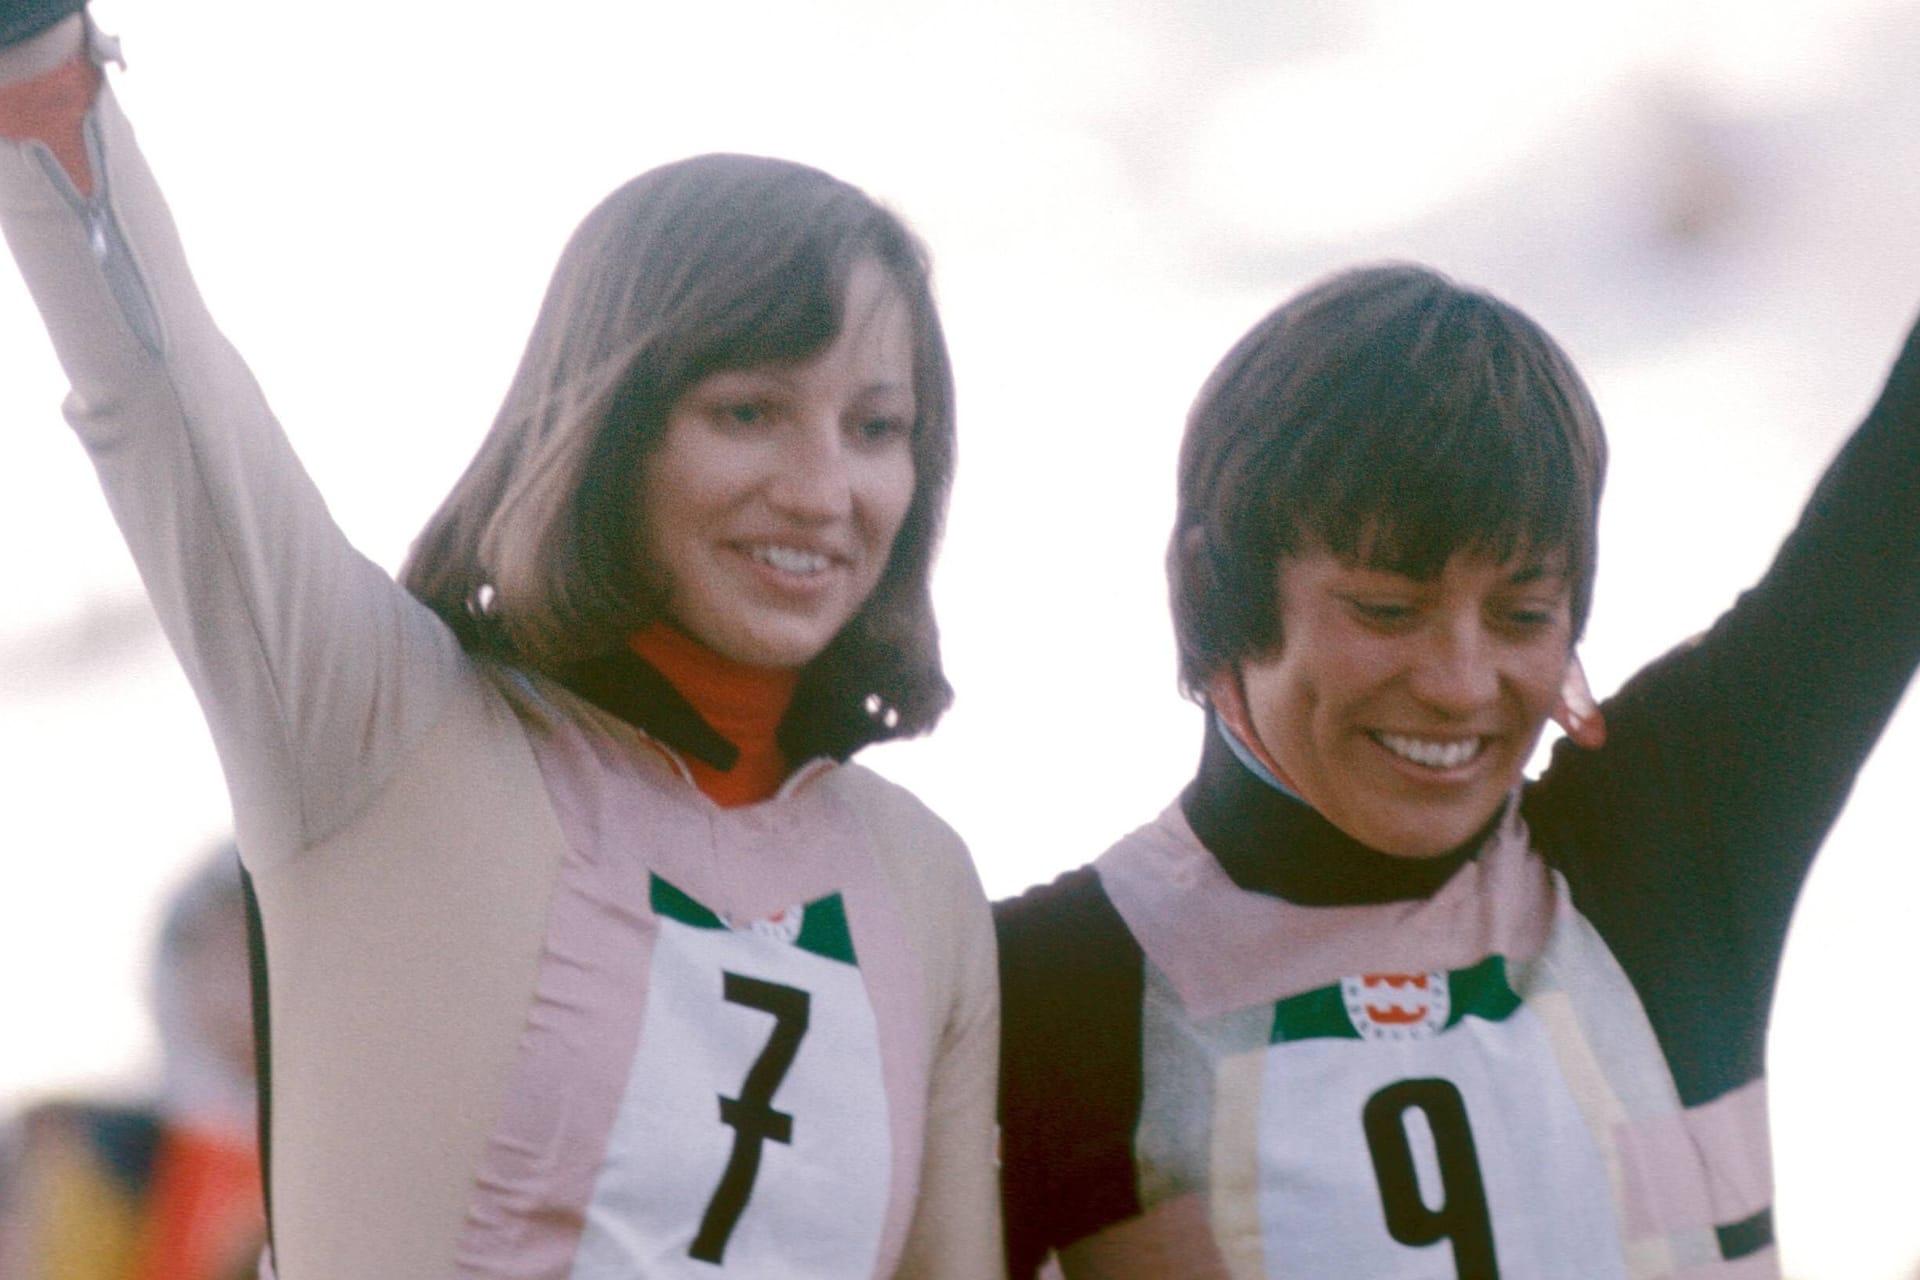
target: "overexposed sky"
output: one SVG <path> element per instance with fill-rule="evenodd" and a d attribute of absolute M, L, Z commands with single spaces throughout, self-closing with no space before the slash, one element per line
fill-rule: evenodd
<path fill-rule="evenodd" d="M 966 835 L 995 895 L 1080 864 L 1173 798 L 1198 750 L 1199 715 L 1176 697 L 1160 567 L 1181 416 L 1208 368 L 1242 330 L 1299 285 L 1358 258 L 1415 257 L 1509 296 L 1556 332 L 1591 378 L 1615 447 L 1587 666 L 1602 690 L 1710 618 L 1764 566 L 1824 461 L 1870 398 L 1920 298 L 1920 11 L 1892 0 L 1568 4 L 1411 0 L 1114 0 L 765 0 L 670 6 L 554 1 L 538 7 L 336 4 L 321 11 L 210 0 L 139 6 L 102 0 L 95 12 L 124 38 L 130 70 L 116 82 L 171 199 L 210 303 L 254 368 L 349 535 L 391 567 L 490 422 L 560 241 L 598 196 L 641 168 L 697 150 L 768 151 L 832 168 L 895 204 L 930 241 L 960 384 L 962 461 L 937 589 L 957 707 L 930 740 L 872 751 L 868 762 L 915 788 Z M 131 1088 L 149 1051 L 138 979 L 154 897 L 224 826 L 224 797 L 198 715 L 150 621 L 91 475 L 55 412 L 65 387 L 15 277 L 0 270 L 0 950 L 0 1101 L 75 1083 Z M 1905 801 L 1920 735 L 1903 715 L 1868 768 L 1808 890 L 1781 989 L 1773 1067 L 1782 1253 L 1802 1279 L 1901 1280 L 1920 1253 L 1920 1121 L 1903 1102 L 1920 1034 L 1889 1002 L 1920 884 Z"/>

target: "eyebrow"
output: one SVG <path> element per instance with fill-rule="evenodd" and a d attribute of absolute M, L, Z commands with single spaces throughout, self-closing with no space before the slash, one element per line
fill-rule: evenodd
<path fill-rule="evenodd" d="M 783 386 L 791 385 L 795 381 L 792 368 L 785 362 L 764 362 L 759 364 L 718 369 L 699 381 L 703 382 L 718 381 L 727 379 L 748 380 L 762 380 L 777 383 Z"/>
<path fill-rule="evenodd" d="M 1535 562 L 1516 571 L 1507 579 L 1511 585 L 1528 585 L 1555 580 L 1564 580 L 1570 577 L 1570 572 L 1566 567 L 1544 562 Z"/>
<path fill-rule="evenodd" d="M 703 383 L 727 378 L 750 379 L 763 379 L 785 390 L 792 390 L 798 387 L 802 380 L 797 371 L 802 362 L 770 362 L 760 365 L 720 369 L 702 379 Z M 864 385 L 856 391 L 856 396 L 916 395 L 915 384 L 910 380 L 904 381 L 884 380 Z"/>
<path fill-rule="evenodd" d="M 1572 576 L 1564 554 L 1556 550 L 1528 560 L 1509 575 L 1508 581 L 1519 583 Z M 1335 552 L 1333 557 L 1348 569 L 1371 572 L 1379 572 L 1412 577 L 1404 561 L 1385 557 L 1373 558 L 1358 554 L 1349 555 Z M 1453 554 L 1462 554 L 1459 549 Z"/>

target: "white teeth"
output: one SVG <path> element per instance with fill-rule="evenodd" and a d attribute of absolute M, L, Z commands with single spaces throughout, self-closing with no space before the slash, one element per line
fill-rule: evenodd
<path fill-rule="evenodd" d="M 1425 767 L 1440 769 L 1456 768 L 1473 760 L 1479 753 L 1485 741 L 1479 737 L 1451 740 L 1426 739 L 1386 733 L 1374 734 L 1376 741 L 1401 757 Z"/>
<path fill-rule="evenodd" d="M 784 546 L 756 546 L 750 549 L 750 554 L 754 559 L 784 572 L 803 575 L 822 572 L 830 565 L 829 557 L 820 553 Z"/>

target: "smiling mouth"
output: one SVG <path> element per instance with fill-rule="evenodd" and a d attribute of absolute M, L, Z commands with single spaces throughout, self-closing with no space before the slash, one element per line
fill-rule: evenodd
<path fill-rule="evenodd" d="M 832 566 L 833 560 L 829 555 L 816 551 L 781 545 L 761 544 L 745 548 L 749 557 L 755 561 L 785 573 L 803 576 L 809 576 L 823 572 Z"/>
<path fill-rule="evenodd" d="M 1430 738 L 1374 731 L 1370 736 L 1379 744 L 1398 757 L 1421 767 L 1439 770 L 1455 769 L 1470 763 L 1480 755 L 1488 739 L 1479 736 L 1453 739 Z"/>

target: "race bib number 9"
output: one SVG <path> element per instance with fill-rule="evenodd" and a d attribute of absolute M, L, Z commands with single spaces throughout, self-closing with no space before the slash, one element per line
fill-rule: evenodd
<path fill-rule="evenodd" d="M 1507 987 L 1503 962 L 1497 956 L 1468 971 L 1357 976 L 1277 1005 L 1271 1044 L 1265 1054 L 1259 1113 L 1260 1216 L 1269 1276 L 1364 1276 L 1390 1280 L 1609 1280 L 1625 1273 L 1607 1173 L 1541 1024 Z"/>
<path fill-rule="evenodd" d="M 651 895 L 660 930 L 651 962 L 646 1020 L 571 1276 L 576 1280 L 646 1277 L 851 1277 L 872 1274 L 887 1211 L 891 1140 L 876 1025 L 838 894 L 753 922 L 727 922 L 656 875 Z"/>

